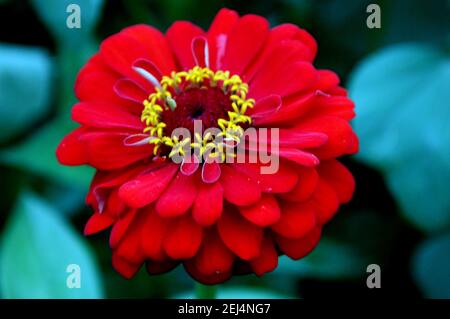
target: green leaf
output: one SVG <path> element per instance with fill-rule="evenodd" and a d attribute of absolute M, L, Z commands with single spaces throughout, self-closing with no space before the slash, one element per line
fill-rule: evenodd
<path fill-rule="evenodd" d="M 8 139 L 30 127 L 47 112 L 49 106 L 51 89 L 52 63 L 48 54 L 45 50 L 38 48 L 15 45 L 0 44 L 0 125 L 2 128 L 0 131 L 0 142 Z"/>
<path fill-rule="evenodd" d="M 99 272 L 90 251 L 83 240 L 58 214 L 55 210 L 42 200 L 29 193 L 25 193 L 21 196 L 17 205 L 11 215 L 11 219 L 7 225 L 1 244 L 0 269 L 0 285 L 3 296 L 7 298 L 102 298 L 102 290 Z M 66 271 L 69 264 L 79 265 L 81 272 L 81 288 L 67 288 L 67 277 L 71 274 Z"/>
<path fill-rule="evenodd" d="M 327 226 L 323 236 L 318 245 L 309 255 L 302 259 L 297 261 L 292 260 L 286 256 L 280 257 L 278 267 L 270 276 L 276 278 L 280 276 L 296 276 L 302 278 L 307 278 L 336 280 L 359 278 L 365 275 L 367 265 L 372 263 L 383 264 L 385 256 L 390 251 L 385 247 L 389 247 L 395 231 L 394 225 L 391 221 L 380 215 L 374 212 L 368 211 L 357 211 L 349 213 L 345 216 L 339 215 Z"/>
<path fill-rule="evenodd" d="M 405 217 L 418 228 L 425 231 L 440 231 L 450 227 L 450 198 L 447 185 L 450 178 L 450 149 L 448 145 L 450 134 L 450 109 L 447 104 L 450 99 L 450 58 L 432 47 L 416 44 L 394 46 L 383 50 L 366 59 L 354 71 L 350 86 L 350 94 L 355 101 L 357 116 L 354 123 L 355 129 L 360 139 L 360 152 L 357 158 L 363 162 L 377 168 L 384 174 L 389 188 L 397 200 Z"/>
<path fill-rule="evenodd" d="M 40 18 L 45 24 L 54 37 L 62 44 L 76 49 L 79 44 L 82 43 L 91 37 L 94 28 L 99 18 L 104 1 L 102 0 L 32 0 L 31 2 L 35 10 Z M 67 13 L 68 5 L 79 5 L 80 11 L 80 28 L 69 28 L 67 24 L 67 19 L 74 12 L 70 10 Z"/>
<path fill-rule="evenodd" d="M 323 238 L 316 249 L 308 256 L 298 261 L 292 260 L 285 256 L 280 257 L 279 262 L 279 266 L 273 275 L 277 276 L 281 275 L 296 276 L 303 278 L 325 279 L 329 280 L 338 279 L 349 279 L 362 276 L 365 272 L 367 265 L 371 263 L 367 255 L 358 252 L 355 248 L 348 244 L 341 243 L 325 238 Z"/>
<path fill-rule="evenodd" d="M 64 119 L 57 119 L 48 124 L 44 127 L 30 136 L 26 141 L 13 147 L 0 152 L 0 162 L 22 169 L 53 180 L 62 183 L 70 185 L 77 185 L 84 188 L 87 188 L 93 175 L 93 169 L 89 167 L 70 167 L 61 165 L 56 158 L 55 151 L 62 138 L 73 129 L 74 124 Z"/>
<path fill-rule="evenodd" d="M 417 284 L 425 296 L 429 298 L 439 298 L 446 299 L 450 298 L 450 234 L 446 234 L 435 238 L 429 239 L 422 243 L 418 248 L 414 256 L 412 265 L 413 267 L 413 276 Z"/>

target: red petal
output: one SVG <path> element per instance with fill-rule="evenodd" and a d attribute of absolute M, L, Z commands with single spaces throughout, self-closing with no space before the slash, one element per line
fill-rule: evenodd
<path fill-rule="evenodd" d="M 286 124 L 286 122 L 293 121 L 297 119 L 301 116 L 307 111 L 315 105 L 313 104 L 315 95 L 314 93 L 306 93 L 301 96 L 295 95 L 288 97 L 283 98 L 282 105 L 276 109 L 252 116 L 252 120 L 254 117 L 253 125 L 258 126 L 263 126 L 268 124 L 273 125 L 278 123 L 282 123 Z"/>
<path fill-rule="evenodd" d="M 158 215 L 153 209 L 149 208 L 142 211 L 141 213 L 145 215 L 145 219 L 142 225 L 140 232 L 140 238 L 143 252 L 146 257 L 155 260 L 163 260 L 165 257 L 163 246 L 163 241 L 166 231 L 170 225 L 171 221 L 170 219 L 163 218 Z"/>
<path fill-rule="evenodd" d="M 198 186 L 198 192 L 192 210 L 193 217 L 196 222 L 200 225 L 205 226 L 209 226 L 215 223 L 220 217 L 222 213 L 223 205 L 223 189 L 219 182 L 209 185 L 202 184 Z"/>
<path fill-rule="evenodd" d="M 295 187 L 289 192 L 284 194 L 279 194 L 282 198 L 290 201 L 301 202 L 306 200 L 311 197 L 318 184 L 319 176 L 315 168 L 298 167 L 298 181 Z"/>
<path fill-rule="evenodd" d="M 228 70 L 234 74 L 241 74 L 260 51 L 269 33 L 269 24 L 267 20 L 259 16 L 253 15 L 245 15 L 235 24 L 229 35 L 227 42 L 225 54 L 223 62 L 224 69 Z"/>
<path fill-rule="evenodd" d="M 308 121 L 305 121 L 298 125 L 297 128 L 305 131 L 314 132 L 318 132 L 326 134 L 328 137 L 327 143 L 323 146 L 311 150 L 321 159 L 328 159 L 337 157 L 346 154 L 352 154 L 358 151 L 358 140 L 349 123 L 343 119 L 331 116 L 323 116 L 323 117 L 312 119 Z"/>
<path fill-rule="evenodd" d="M 314 60 L 317 49 L 317 45 L 313 37 L 311 36 L 305 31 L 292 24 L 283 24 L 273 28 L 270 33 L 263 51 L 258 58 L 252 65 L 250 69 L 246 71 L 246 78 L 251 79 L 254 75 L 254 73 L 264 66 L 264 63 L 274 62 L 273 57 L 275 51 L 279 51 L 280 56 L 278 58 L 280 62 L 289 63 L 296 61 L 307 61 L 311 62 Z"/>
<path fill-rule="evenodd" d="M 316 218 L 314 210 L 311 204 L 305 204 L 283 203 L 281 211 L 281 216 L 280 220 L 276 224 L 272 226 L 272 229 L 279 234 L 284 237 L 291 238 L 299 238 L 304 236 L 311 231 L 316 225 Z"/>
<path fill-rule="evenodd" d="M 90 235 L 101 231 L 107 228 L 113 224 L 114 223 L 114 219 L 108 215 L 106 214 L 98 213 L 94 213 L 89 219 L 85 226 L 84 231 L 84 235 Z"/>
<path fill-rule="evenodd" d="M 250 85 L 249 96 L 258 99 L 271 94 L 275 94 L 284 97 L 288 96 L 292 94 L 297 94 L 313 87 L 318 80 L 318 74 L 316 69 L 308 62 L 295 62 L 297 63 L 283 64 L 282 66 L 278 66 L 273 63 L 267 63 L 264 68 L 261 68 L 252 81 Z M 279 81 L 273 80 L 278 78 L 283 79 Z M 268 61 L 273 61 L 272 59 Z"/>
<path fill-rule="evenodd" d="M 315 105 L 309 109 L 311 110 L 304 116 L 307 118 L 311 118 L 325 116 L 334 116 L 349 121 L 354 118 L 355 114 L 354 109 L 354 102 L 345 96 L 316 95 L 313 104 Z"/>
<path fill-rule="evenodd" d="M 58 160 L 61 164 L 68 165 L 80 165 L 88 163 L 88 156 L 86 152 L 86 148 L 84 144 L 80 139 L 80 138 L 86 131 L 85 127 L 81 127 L 76 129 L 72 132 L 65 136 L 61 142 L 58 146 L 56 150 L 56 155 Z"/>
<path fill-rule="evenodd" d="M 295 260 L 302 258 L 309 254 L 315 247 L 318 243 L 320 239 L 321 233 L 321 227 L 317 227 L 314 229 L 304 237 L 297 239 L 286 238 L 279 236 L 276 237 L 276 241 L 280 249 L 289 257 Z"/>
<path fill-rule="evenodd" d="M 123 236 L 129 227 L 131 223 L 136 215 L 136 210 L 132 210 L 122 216 L 118 219 L 117 219 L 112 228 L 109 240 L 110 246 L 111 248 L 115 248 L 123 237 Z"/>
<path fill-rule="evenodd" d="M 163 35 L 157 29 L 144 25 L 136 25 L 124 29 L 119 33 L 112 36 L 104 40 L 100 48 L 100 53 L 108 65 L 117 72 L 136 81 L 145 88 L 150 90 L 154 87 L 132 69 L 133 64 L 140 59 L 145 59 L 153 62 L 165 75 L 175 69 L 170 49 Z"/>
<path fill-rule="evenodd" d="M 319 182 L 315 191 L 313 195 L 313 202 L 315 206 L 316 210 L 316 215 L 318 223 L 322 224 L 322 225 L 329 221 L 336 213 L 339 207 L 339 200 L 337 195 L 334 189 L 326 182 L 322 179 L 319 179 Z"/>
<path fill-rule="evenodd" d="M 138 264 L 143 262 L 144 258 L 142 247 L 142 242 L 140 236 L 140 232 L 143 222 L 143 216 L 139 210 L 136 214 L 127 228 L 125 232 L 118 243 L 117 246 L 113 247 L 115 252 L 121 257 L 132 263 Z"/>
<path fill-rule="evenodd" d="M 180 172 L 179 172 L 176 177 L 172 180 L 170 184 L 159 198 L 156 204 L 156 210 L 160 216 L 165 217 L 172 217 L 184 214 L 192 205 L 196 197 L 197 192 L 193 176 L 186 176 Z"/>
<path fill-rule="evenodd" d="M 143 207 L 157 200 L 173 178 L 178 169 L 178 165 L 168 164 L 169 165 L 157 166 L 156 168 L 149 171 L 124 184 L 120 187 L 119 194 L 122 199 L 131 207 Z"/>
<path fill-rule="evenodd" d="M 192 49 L 192 53 L 194 57 L 194 60 L 195 64 L 203 68 L 208 66 L 209 68 L 209 50 L 207 41 L 206 37 L 202 36 L 198 37 L 195 37 L 192 41 L 191 45 Z"/>
<path fill-rule="evenodd" d="M 351 198 L 355 189 L 355 181 L 352 175 L 348 169 L 337 160 L 331 160 L 322 162 L 318 169 L 320 175 L 328 184 L 332 186 L 336 193 L 341 203 L 347 203 Z"/>
<path fill-rule="evenodd" d="M 273 150 L 271 154 L 277 154 L 281 157 L 289 160 L 296 163 L 307 167 L 311 167 L 315 166 L 319 164 L 319 160 L 318 159 L 314 154 L 297 149 L 289 148 L 280 148 L 278 152 Z"/>
<path fill-rule="evenodd" d="M 192 52 L 192 40 L 196 37 L 203 36 L 204 32 L 201 28 L 189 22 L 185 21 L 177 21 L 168 29 L 166 33 L 166 37 L 180 65 L 184 69 L 189 69 L 196 65 L 194 59 Z"/>
<path fill-rule="evenodd" d="M 327 142 L 328 138 L 326 134 L 320 133 L 302 132 L 297 130 L 285 129 L 281 129 L 279 132 L 279 145 L 282 147 L 290 147 L 303 149 L 306 148 L 317 147 L 321 146 Z"/>
<path fill-rule="evenodd" d="M 261 118 L 263 118 L 267 113 L 271 113 L 276 111 L 277 109 L 281 107 L 282 103 L 281 97 L 278 95 L 273 95 L 275 94 L 271 95 L 268 95 L 262 98 L 257 101 L 256 102 L 253 108 L 248 109 L 247 114 L 252 115 L 252 119 Z"/>
<path fill-rule="evenodd" d="M 243 216 L 248 220 L 254 224 L 261 227 L 265 227 L 271 225 L 275 223 L 279 220 L 280 216 L 280 209 L 277 202 L 276 198 L 274 196 L 267 194 L 263 194 L 260 201 L 255 204 L 251 206 L 239 207 L 240 211 Z"/>
<path fill-rule="evenodd" d="M 134 130 L 143 131 L 144 125 L 137 116 L 132 115 L 115 106 L 110 104 L 87 102 L 82 102 L 75 105 L 72 109 L 72 119 L 77 122 L 89 126 L 107 128 L 117 128 L 115 127 L 128 128 Z"/>
<path fill-rule="evenodd" d="M 193 155 L 189 158 L 183 159 L 183 160 L 180 166 L 180 170 L 184 175 L 189 176 L 193 175 L 197 170 L 200 164 L 198 159 L 197 156 Z"/>
<path fill-rule="evenodd" d="M 144 58 L 148 55 L 148 60 L 152 62 L 161 72 L 163 74 L 170 74 L 171 71 L 175 70 L 175 64 L 171 49 L 168 42 L 163 34 L 156 28 L 146 25 L 141 24 L 126 28 L 122 32 L 128 36 L 138 41 L 146 53 L 146 56 L 142 56 L 139 58 Z"/>
<path fill-rule="evenodd" d="M 263 231 L 262 229 L 247 221 L 243 218 L 230 207 L 230 209 L 225 210 L 217 224 L 220 236 L 227 247 L 239 257 L 245 260 L 250 260 L 255 258 L 260 255 L 261 244 L 263 236 Z"/>
<path fill-rule="evenodd" d="M 113 88 L 116 82 L 121 76 L 108 67 L 103 61 L 100 54 L 95 54 L 85 65 L 78 74 L 75 84 L 75 96 L 81 101 L 97 102 L 108 103 L 133 109 L 137 107 L 142 108 L 142 104 L 131 103 L 128 101 L 124 100 L 114 93 Z"/>
<path fill-rule="evenodd" d="M 92 132 L 81 135 L 80 140 L 85 143 L 88 157 L 88 163 L 98 169 L 107 170 L 120 168 L 128 165 L 150 156 L 152 152 L 152 148 L 150 145 L 134 146 L 125 146 L 124 141 L 129 135 L 128 133 L 112 132 Z"/>
<path fill-rule="evenodd" d="M 250 261 L 250 265 L 252 269 L 256 275 L 261 276 L 266 273 L 275 270 L 278 264 L 278 254 L 275 248 L 272 238 L 268 236 L 265 236 L 262 243 L 261 254 L 256 258 Z"/>
<path fill-rule="evenodd" d="M 101 44 L 100 49 L 100 53 L 106 64 L 117 73 L 131 79 L 149 91 L 152 89 L 152 85 L 135 71 L 131 68 L 136 60 L 144 58 L 149 59 L 149 56 L 144 47 L 135 39 L 134 39 L 122 31 L 105 39 Z"/>
<path fill-rule="evenodd" d="M 290 191 L 297 183 L 298 178 L 297 173 L 294 167 L 287 162 L 282 161 L 279 165 L 278 169 L 275 173 L 271 174 L 263 174 L 262 168 L 269 165 L 265 165 L 257 163 L 248 163 L 236 164 L 232 167 L 240 171 L 245 174 L 249 175 L 252 179 L 256 181 L 262 191 L 268 193 L 282 193 Z"/>
<path fill-rule="evenodd" d="M 163 244 L 166 253 L 170 258 L 178 260 L 181 259 L 188 259 L 193 257 L 197 252 L 202 241 L 203 234 L 202 227 L 195 223 L 191 216 L 185 215 L 176 220 L 167 231 L 164 237 Z"/>
<path fill-rule="evenodd" d="M 104 213 L 106 213 L 114 217 L 118 217 L 122 216 L 124 212 L 125 212 L 127 207 L 126 206 L 122 199 L 120 198 L 118 188 L 115 188 L 111 190 L 111 191 L 106 202 L 106 208 L 104 209 Z"/>
<path fill-rule="evenodd" d="M 115 93 L 123 99 L 135 103 L 141 107 L 133 109 L 134 113 L 141 115 L 143 102 L 148 96 L 148 92 L 138 84 L 132 80 L 125 78 L 123 78 L 116 81 L 113 88 Z"/>
<path fill-rule="evenodd" d="M 319 74 L 319 78 L 318 89 L 322 91 L 327 92 L 328 90 L 333 88 L 339 85 L 340 81 L 340 80 L 336 73 L 330 70 L 318 70 Z"/>
<path fill-rule="evenodd" d="M 195 265 L 199 272 L 205 275 L 212 275 L 218 273 L 224 273 L 230 271 L 235 257 L 231 252 L 224 244 L 217 233 L 216 229 L 212 229 L 205 233 L 205 237 L 203 241 L 200 249 L 194 259 Z"/>
<path fill-rule="evenodd" d="M 193 260 L 189 260 L 184 263 L 184 266 L 187 272 L 197 281 L 203 284 L 208 285 L 218 284 L 223 282 L 227 280 L 231 277 L 232 273 L 232 271 L 231 270 L 227 272 L 220 272 L 208 275 L 203 274 L 196 266 L 194 261 Z"/>
<path fill-rule="evenodd" d="M 259 187 L 257 183 L 249 177 L 237 171 L 228 165 L 222 165 L 221 183 L 223 187 L 224 191 L 224 198 L 231 203 L 240 206 L 250 205 L 258 201 L 261 196 L 261 192 Z"/>
<path fill-rule="evenodd" d="M 219 179 L 221 174 L 221 170 L 220 166 L 217 162 L 213 161 L 211 162 L 205 162 L 202 167 L 202 173 L 201 171 L 202 180 L 206 183 L 214 183 Z"/>
<path fill-rule="evenodd" d="M 211 24 L 210 28 L 207 35 L 210 51 L 210 63 L 211 67 L 215 70 L 222 69 L 222 63 L 223 57 L 225 53 L 228 35 L 235 25 L 239 18 L 238 14 L 234 11 L 225 8 L 220 10 L 216 16 Z"/>
<path fill-rule="evenodd" d="M 126 259 L 122 258 L 115 253 L 113 251 L 112 258 L 112 264 L 115 270 L 124 277 L 128 279 L 131 279 L 139 269 L 141 267 L 141 263 L 136 263 L 138 264 L 128 262 Z"/>
<path fill-rule="evenodd" d="M 104 210 L 104 206 L 109 202 L 108 196 L 111 196 L 112 192 L 111 189 L 117 186 L 122 184 L 131 178 L 138 174 L 144 170 L 144 165 L 140 164 L 130 166 L 123 170 L 105 171 L 97 171 L 91 183 L 88 194 L 86 198 L 86 203 L 94 208 L 94 210 L 101 212 Z"/>

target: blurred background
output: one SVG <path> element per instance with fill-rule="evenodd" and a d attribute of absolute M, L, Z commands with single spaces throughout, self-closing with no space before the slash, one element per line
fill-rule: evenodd
<path fill-rule="evenodd" d="M 86 167 L 69 168 L 58 165 L 54 154 L 58 141 L 76 125 L 70 122 L 70 109 L 74 102 L 73 85 L 78 70 L 97 49 L 101 40 L 129 25 L 140 23 L 150 24 L 164 31 L 174 20 L 190 20 L 206 29 L 221 6 L 236 9 L 240 14 L 255 13 L 268 18 L 273 25 L 290 21 L 308 30 L 320 44 L 315 67 L 331 69 L 338 73 L 356 103 L 357 118 L 352 123 L 360 138 L 361 150 L 357 156 L 342 159 L 355 175 L 357 187 L 353 201 L 342 208 L 336 217 L 324 230 L 323 239 L 313 253 L 301 261 L 294 262 L 282 257 L 276 271 L 261 278 L 252 275 L 234 278 L 220 287 L 218 297 L 239 298 L 247 297 L 290 298 L 385 296 L 450 298 L 450 0 L 397 0 L 393 1 L 307 0 L 192 1 L 164 0 L 135 1 L 129 0 L 0 0 L 0 298 L 167 298 L 193 296 L 194 284 L 181 267 L 168 274 L 150 277 L 142 269 L 133 280 L 125 280 L 112 270 L 106 232 L 85 239 L 81 233 L 91 211 L 83 203 L 94 170 Z M 81 289 L 66 289 L 66 266 L 72 262 L 81 266 Z M 65 24 L 67 16 L 66 8 L 71 2 L 81 6 L 81 29 L 68 29 Z M 366 284 L 368 264 L 378 264 L 381 268 L 381 289 L 368 289 Z M 381 29 L 368 29 L 366 8 L 372 2 L 381 7 Z"/>

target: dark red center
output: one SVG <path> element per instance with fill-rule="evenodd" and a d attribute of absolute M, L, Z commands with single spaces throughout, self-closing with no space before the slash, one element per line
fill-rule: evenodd
<path fill-rule="evenodd" d="M 166 123 L 165 134 L 166 136 L 170 136 L 173 130 L 177 128 L 187 128 L 193 135 L 194 127 L 194 120 L 202 120 L 202 127 L 203 131 L 210 127 L 218 127 L 217 120 L 221 118 L 228 119 L 227 111 L 233 110 L 232 109 L 229 95 L 223 93 L 223 91 L 219 88 L 206 88 L 193 88 L 174 95 L 173 97 L 177 105 L 174 110 L 166 110 L 161 113 L 161 121 Z"/>

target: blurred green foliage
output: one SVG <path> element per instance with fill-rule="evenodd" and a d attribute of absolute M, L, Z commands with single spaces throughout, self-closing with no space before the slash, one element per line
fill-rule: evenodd
<path fill-rule="evenodd" d="M 417 227 L 426 231 L 442 231 L 450 229 L 450 199 L 448 187 L 450 179 L 450 149 L 449 145 L 450 129 L 450 88 L 450 61 L 448 55 L 434 47 L 417 44 L 393 46 L 376 53 L 364 61 L 354 72 L 349 87 L 357 106 L 356 111 L 358 116 L 354 123 L 361 145 L 358 157 L 364 162 L 382 171 L 386 179 L 387 185 L 396 198 L 404 216 Z"/>
<path fill-rule="evenodd" d="M 90 251 L 86 246 L 85 242 L 59 214 L 50 206 L 34 195 L 26 192 L 19 197 L 16 208 L 12 211 L 12 215 L 2 239 L 0 267 L 0 287 L 5 298 L 102 298 L 102 288 L 99 282 L 100 278 L 98 269 Z M 82 271 L 82 282 L 79 289 L 68 289 L 66 284 L 67 266 L 76 263 Z"/>
<path fill-rule="evenodd" d="M 450 297 L 450 197 L 448 191 L 450 180 L 450 95 L 450 3 L 445 0 L 425 2 L 417 0 L 376 1 L 330 0 L 232 1 L 54 0 L 4 1 L 0 1 L 0 26 L 5 31 L 0 38 L 0 178 L 2 193 L 0 197 L 0 296 L 5 298 L 194 297 L 194 284 L 181 267 L 168 274 L 150 277 L 142 270 L 129 282 L 112 271 L 106 233 L 83 239 L 82 228 L 91 212 L 84 204 L 84 196 L 94 170 L 86 167 L 68 168 L 58 164 L 54 155 L 56 144 L 75 126 L 70 120 L 70 107 L 74 103 L 73 84 L 78 70 L 97 49 L 101 40 L 131 24 L 146 23 L 164 30 L 176 19 L 189 20 L 207 29 L 215 13 L 224 6 L 238 10 L 239 14 L 254 13 L 263 15 L 274 25 L 290 21 L 310 31 L 320 44 L 316 67 L 336 70 L 356 103 L 357 117 L 353 125 L 361 139 L 361 153 L 354 158 L 344 158 L 357 179 L 357 190 L 354 198 L 324 230 L 324 238 L 312 254 L 297 263 L 282 256 L 277 270 L 261 278 L 254 276 L 235 277 L 220 287 L 218 298 L 285 297 L 364 296 L 368 295 Z M 376 292 L 366 287 L 366 266 L 372 263 L 380 264 L 382 271 L 382 289 Z M 82 289 L 66 289 L 66 266 L 71 263 L 82 265 Z M 68 3 L 79 4 L 82 11 L 82 29 L 68 29 L 65 25 Z M 381 6 L 382 29 L 366 28 L 366 6 L 376 2 Z"/>

